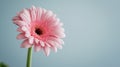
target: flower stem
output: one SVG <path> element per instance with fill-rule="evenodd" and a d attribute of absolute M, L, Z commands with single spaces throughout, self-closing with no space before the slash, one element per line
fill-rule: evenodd
<path fill-rule="evenodd" d="M 31 47 L 29 48 L 28 49 L 27 60 L 26 67 L 31 67 L 32 55 L 32 47 Z"/>

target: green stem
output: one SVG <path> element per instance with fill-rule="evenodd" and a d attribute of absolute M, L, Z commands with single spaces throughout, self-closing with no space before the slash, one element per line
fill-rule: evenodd
<path fill-rule="evenodd" d="M 27 60 L 26 67 L 31 67 L 32 55 L 32 47 L 31 47 L 29 48 L 28 49 Z"/>

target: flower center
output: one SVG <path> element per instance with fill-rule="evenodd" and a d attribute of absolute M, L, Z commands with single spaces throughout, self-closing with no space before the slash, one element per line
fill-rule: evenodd
<path fill-rule="evenodd" d="M 36 27 L 35 32 L 37 35 L 42 35 L 43 33 L 43 31 L 41 29 L 37 28 Z"/>

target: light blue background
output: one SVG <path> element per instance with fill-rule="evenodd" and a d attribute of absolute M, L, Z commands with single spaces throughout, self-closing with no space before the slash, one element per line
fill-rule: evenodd
<path fill-rule="evenodd" d="M 65 44 L 62 50 L 58 50 L 58 52 L 57 53 L 51 52 L 50 56 L 46 57 L 43 53 L 44 52 L 36 52 L 38 53 L 33 52 L 33 58 L 32 67 L 120 67 L 120 0 L 0 0 L 0 61 L 6 62 L 10 67 L 25 67 L 26 65 L 26 57 L 27 49 L 23 48 L 20 48 L 21 40 L 17 40 L 15 36 L 19 33 L 16 30 L 17 26 L 12 23 L 12 17 L 16 15 L 16 13 L 24 8 L 29 8 L 33 5 L 37 6 L 38 7 L 42 7 L 54 11 L 64 24 L 64 25 L 66 36 L 65 40 L 64 38 Z"/>

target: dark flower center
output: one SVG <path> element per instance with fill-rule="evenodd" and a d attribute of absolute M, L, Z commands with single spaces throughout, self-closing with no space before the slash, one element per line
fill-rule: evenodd
<path fill-rule="evenodd" d="M 37 35 L 42 35 L 43 33 L 43 31 L 41 29 L 37 28 L 36 27 L 35 32 Z"/>

